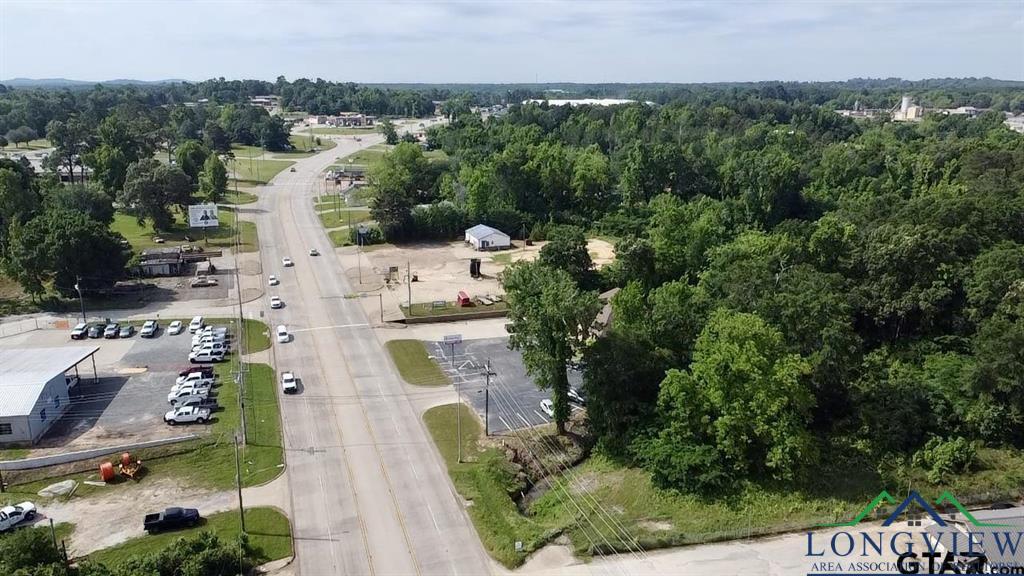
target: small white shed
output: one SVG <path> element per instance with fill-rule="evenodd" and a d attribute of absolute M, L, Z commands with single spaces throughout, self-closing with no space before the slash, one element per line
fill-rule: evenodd
<path fill-rule="evenodd" d="M 496 229 L 486 225 L 480 224 L 465 230 L 465 242 L 472 245 L 477 250 L 492 250 L 505 249 L 511 247 L 511 241 L 510 236 Z"/>

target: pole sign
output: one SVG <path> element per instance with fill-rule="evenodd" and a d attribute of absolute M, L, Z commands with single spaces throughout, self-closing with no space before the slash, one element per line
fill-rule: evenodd
<path fill-rule="evenodd" d="M 215 228 L 219 226 L 218 215 L 218 208 L 216 204 L 201 204 L 197 205 L 191 205 L 188 207 L 189 221 L 190 228 Z"/>
<path fill-rule="evenodd" d="M 462 334 L 452 334 L 450 335 L 444 335 L 444 344 L 451 345 L 458 344 L 462 342 Z"/>

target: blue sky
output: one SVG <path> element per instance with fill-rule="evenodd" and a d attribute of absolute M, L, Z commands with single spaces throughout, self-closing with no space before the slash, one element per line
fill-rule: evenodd
<path fill-rule="evenodd" d="M 374 2 L 330 0 L 196 1 L 127 0 L 122 1 L 0 0 L 0 77 L 63 77 L 88 80 L 121 78 L 198 80 L 213 77 L 274 79 L 277 75 L 363 82 L 695 82 L 775 80 L 831 80 L 897 76 L 910 79 L 969 76 L 1024 80 L 1024 0 L 977 2 L 806 2 L 518 1 Z"/>

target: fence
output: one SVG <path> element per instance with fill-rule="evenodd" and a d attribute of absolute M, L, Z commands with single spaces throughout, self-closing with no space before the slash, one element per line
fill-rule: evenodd
<path fill-rule="evenodd" d="M 69 330 L 77 324 L 80 320 L 80 316 L 62 316 L 43 315 L 33 317 L 0 321 L 0 338 L 12 336 L 36 330 L 55 329 L 60 329 Z"/>

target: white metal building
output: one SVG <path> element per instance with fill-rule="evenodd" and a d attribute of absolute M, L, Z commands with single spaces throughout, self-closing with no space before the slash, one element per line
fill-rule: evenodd
<path fill-rule="evenodd" d="M 486 225 L 480 224 L 465 230 L 465 242 L 472 245 L 477 250 L 495 250 L 509 248 L 511 244 L 510 236 L 496 229 Z"/>
<path fill-rule="evenodd" d="M 95 346 L 78 346 L 71 345 L 63 347 L 19 349 L 0 349 L 0 444 L 34 444 L 70 407 L 69 389 L 79 381 L 78 364 L 93 356 L 100 349 Z M 95 360 L 93 359 L 93 378 L 96 378 Z"/>

